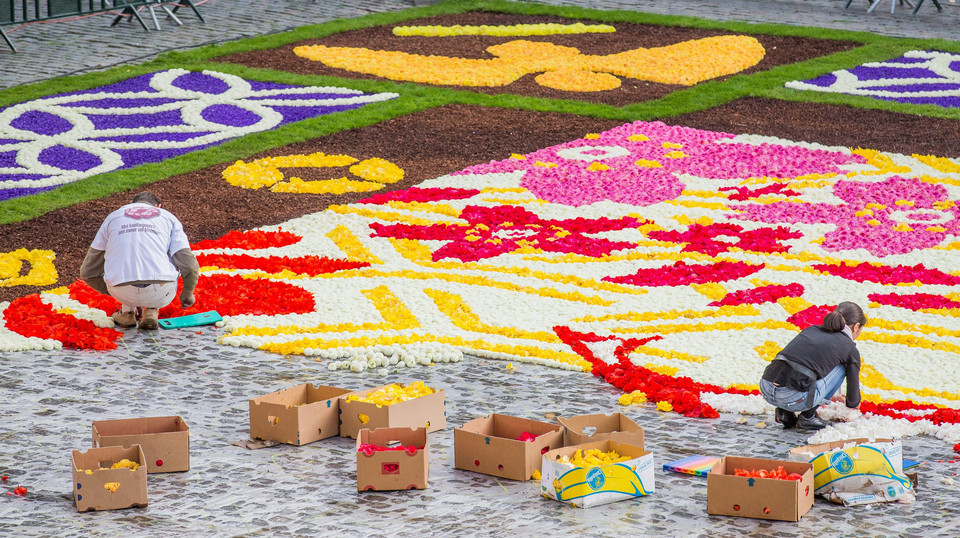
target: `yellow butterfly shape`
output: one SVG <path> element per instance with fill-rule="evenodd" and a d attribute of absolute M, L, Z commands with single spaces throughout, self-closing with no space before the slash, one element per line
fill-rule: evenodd
<path fill-rule="evenodd" d="M 608 55 L 587 55 L 574 48 L 543 42 L 516 40 L 488 47 L 486 51 L 496 57 L 491 59 L 474 59 L 415 54 L 350 47 L 302 46 L 293 49 L 296 55 L 334 67 L 394 80 L 441 85 L 477 86 L 505 86 L 528 74 L 539 73 L 534 79 L 540 85 L 557 90 L 586 92 L 616 89 L 622 84 L 617 76 L 668 84 L 692 85 L 705 80 L 739 72 L 756 64 L 766 55 L 763 46 L 754 38 L 747 36 L 717 36 L 653 48 L 639 48 Z"/>

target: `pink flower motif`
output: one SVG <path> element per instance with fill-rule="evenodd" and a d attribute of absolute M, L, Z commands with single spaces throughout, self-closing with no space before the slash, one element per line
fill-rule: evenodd
<path fill-rule="evenodd" d="M 738 218 L 771 223 L 833 223 L 837 227 L 826 235 L 822 246 L 827 252 L 861 248 L 879 256 L 901 254 L 938 245 L 946 235 L 960 233 L 960 209 L 951 201 L 944 186 L 927 183 L 915 178 L 905 179 L 897 175 L 878 183 L 849 181 L 840 181 L 834 187 L 834 194 L 846 203 L 839 205 L 823 203 L 805 204 L 778 202 L 766 205 L 754 204 L 739 207 L 744 211 Z"/>
<path fill-rule="evenodd" d="M 761 177 L 792 178 L 805 174 L 840 172 L 839 165 L 865 162 L 860 156 L 803 147 L 768 144 L 747 144 L 724 142 L 734 135 L 658 123 L 635 122 L 601 133 L 595 137 L 580 139 L 525 155 L 523 159 L 510 159 L 466 168 L 458 174 L 504 173 L 521 170 L 525 172 L 520 185 L 549 202 L 579 206 L 607 200 L 636 206 L 645 206 L 673 199 L 685 188 L 678 175 L 687 174 L 710 179 Z"/>

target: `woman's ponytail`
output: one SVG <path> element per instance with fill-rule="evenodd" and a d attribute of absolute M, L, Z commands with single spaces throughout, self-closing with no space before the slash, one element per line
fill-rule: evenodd
<path fill-rule="evenodd" d="M 831 312 L 824 317 L 821 327 L 828 332 L 841 332 L 845 326 L 859 323 L 862 327 L 866 325 L 867 320 L 861 308 L 856 304 L 852 302 L 842 302 Z"/>

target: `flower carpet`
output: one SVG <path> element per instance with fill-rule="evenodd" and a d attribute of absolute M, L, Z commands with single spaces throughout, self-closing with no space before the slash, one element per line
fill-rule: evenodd
<path fill-rule="evenodd" d="M 483 358 L 565 369 L 599 377 L 629 395 L 622 403 L 649 401 L 659 410 L 707 420 L 723 413 L 761 414 L 773 412 L 756 391 L 763 368 L 800 329 L 816 323 L 842 299 L 864 305 L 869 322 L 861 337 L 863 415 L 832 407 L 823 414 L 843 420 L 823 436 L 931 435 L 960 444 L 960 275 L 955 268 L 960 242 L 960 161 L 955 154 L 927 154 L 864 148 L 855 141 L 832 145 L 751 132 L 750 125 L 728 132 L 625 117 L 658 109 L 577 108 L 619 118 L 614 125 L 411 181 L 399 157 L 276 145 L 266 154 L 221 162 L 212 173 L 233 191 L 288 196 L 330 195 L 335 202 L 297 216 L 198 240 L 192 245 L 202 268 L 195 306 L 183 311 L 176 302 L 160 312 L 164 318 L 216 309 L 224 318 L 219 344 L 300 357 L 335 371 L 369 372 Z M 336 40 L 270 49 L 300 70 L 339 69 L 338 85 L 325 84 L 333 70 L 292 77 L 241 67 L 242 55 L 223 60 L 222 71 L 170 68 L 113 84 L 26 101 L 0 110 L 0 197 L 25 197 L 100 174 L 173 158 L 226 140 L 325 117 L 347 118 L 368 106 L 400 106 L 423 95 L 448 103 L 474 99 L 478 105 L 503 105 L 484 93 L 462 95 L 479 86 L 539 88 L 519 103 L 547 107 L 542 91 L 590 95 L 648 83 L 672 103 L 757 81 L 768 90 L 765 40 L 725 31 L 722 37 L 666 32 L 659 47 L 621 44 L 619 53 L 569 45 L 580 36 L 610 40 L 617 32 L 551 34 L 540 28 L 460 31 L 499 60 L 461 57 L 455 45 L 442 55 L 345 47 Z M 21 249 L 0 254 L 0 285 L 39 288 L 0 306 L 0 350 L 114 349 L 127 335 L 115 329 L 109 317 L 118 304 L 78 281 L 56 287 L 56 251 Z M 954 90 L 940 78 L 957 63 L 944 54 L 920 52 L 876 66 L 859 66 L 786 88 L 871 92 L 884 99 L 902 78 L 902 102 L 927 103 Z M 458 35 L 403 35 L 439 50 Z M 316 84 L 269 82 L 270 77 Z M 661 62 L 682 66 L 665 74 Z M 444 145 L 425 135 L 423 145 Z"/>

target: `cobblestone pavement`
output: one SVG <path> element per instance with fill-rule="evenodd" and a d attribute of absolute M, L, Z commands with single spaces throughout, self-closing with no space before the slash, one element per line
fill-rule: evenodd
<path fill-rule="evenodd" d="M 102 14 L 74 21 L 33 24 L 20 28 L 9 26 L 4 27 L 21 52 L 14 53 L 0 45 L 0 89 L 60 76 L 99 70 L 119 64 L 146 61 L 167 50 L 181 49 L 283 31 L 306 24 L 316 24 L 340 18 L 352 18 L 376 12 L 394 11 L 414 7 L 414 0 L 347 0 L 343 1 L 279 0 L 256 2 L 249 0 L 209 0 L 198 8 L 206 20 L 204 25 L 191 13 L 182 10 L 177 13 L 184 25 L 178 26 L 161 11 L 156 9 L 161 31 L 145 31 L 137 22 L 123 22 L 111 28 L 112 14 Z M 960 19 L 960 4 L 942 0 L 943 12 L 938 12 L 930 0 L 925 1 L 915 17 L 907 5 L 897 5 L 894 14 L 889 11 L 894 0 L 883 0 L 872 13 L 865 13 L 870 4 L 865 0 L 855 0 L 849 9 L 844 9 L 847 0 L 705 0 L 690 2 L 667 0 L 628 1 L 624 0 L 538 0 L 545 4 L 646 11 L 651 13 L 693 16 L 756 23 L 769 22 L 870 32 L 891 36 L 954 39 Z M 153 28 L 148 12 L 144 12 L 148 25 Z"/>
<path fill-rule="evenodd" d="M 111 352 L 9 353 L 0 356 L 0 400 L 8 403 L 2 414 L 0 473 L 11 478 L 0 486 L 0 519 L 7 534 L 19 536 L 316 536 L 501 536 L 513 534 L 543 536 L 722 536 L 767 535 L 784 537 L 827 536 L 955 536 L 960 517 L 954 476 L 960 464 L 936 461 L 949 458 L 952 450 L 945 442 L 922 436 L 903 440 L 905 456 L 920 461 L 918 501 L 847 508 L 818 499 L 812 510 L 796 523 L 706 515 L 707 479 L 663 471 L 662 464 L 693 454 L 738 455 L 785 459 L 790 447 L 805 444 L 806 437 L 795 431 L 783 432 L 770 416 L 750 416 L 742 425 L 729 413 L 714 420 L 697 420 L 655 411 L 651 404 L 619 408 L 616 389 L 587 374 L 525 364 L 508 371 L 504 362 L 466 357 L 463 362 L 380 373 L 333 372 L 311 358 L 279 356 L 255 350 L 224 347 L 214 343 L 220 330 L 210 327 L 148 333 L 127 330 L 119 348 Z M 655 491 L 650 496 L 587 509 L 574 508 L 540 497 L 538 483 L 505 480 L 454 468 L 453 428 L 494 411 L 553 423 L 552 417 L 622 410 L 645 429 L 647 447 L 655 457 Z M 252 450 L 230 444 L 249 439 L 248 399 L 305 382 L 356 389 L 416 380 L 446 391 L 447 427 L 429 435 L 429 487 L 425 490 L 357 493 L 355 441 L 337 437 L 300 447 L 288 445 Z M 187 472 L 149 475 L 147 508 L 77 513 L 73 502 L 70 451 L 90 447 L 91 421 L 104 419 L 180 415 L 191 429 L 191 468 Z M 29 490 L 25 498 L 5 494 L 20 483 Z"/>

